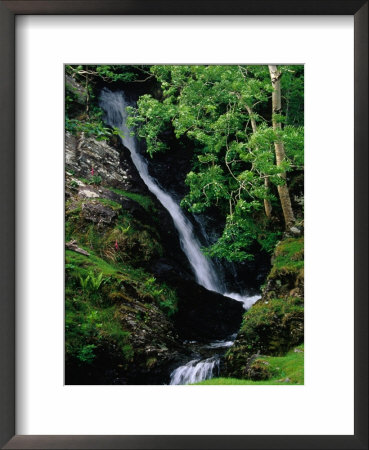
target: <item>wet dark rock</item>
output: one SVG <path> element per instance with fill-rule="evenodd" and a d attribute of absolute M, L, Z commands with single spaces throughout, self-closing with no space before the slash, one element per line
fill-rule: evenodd
<path fill-rule="evenodd" d="M 113 223 L 117 217 L 117 212 L 108 207 L 105 206 L 99 203 L 93 203 L 89 202 L 82 205 L 82 214 L 85 220 L 90 221 L 97 224 L 107 224 L 109 225 Z"/>
<path fill-rule="evenodd" d="M 194 275 L 190 272 L 190 268 L 186 269 L 187 264 L 180 264 L 175 260 L 167 258 L 161 258 L 154 263 L 151 267 L 153 273 L 160 281 L 165 281 L 174 286 L 177 284 L 179 278 L 192 281 L 194 280 Z"/>
<path fill-rule="evenodd" d="M 221 339 L 226 337 L 235 332 L 240 325 L 242 319 L 243 307 L 241 303 L 206 289 L 191 280 L 178 279 L 176 283 L 179 300 L 178 307 L 178 311 L 175 322 L 178 331 L 181 337 L 185 339 Z"/>

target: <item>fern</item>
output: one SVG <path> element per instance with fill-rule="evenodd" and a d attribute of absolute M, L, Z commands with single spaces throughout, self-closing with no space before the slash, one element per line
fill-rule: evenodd
<path fill-rule="evenodd" d="M 90 281 L 90 277 L 89 275 L 85 278 L 81 278 L 83 277 L 79 276 L 80 283 L 83 291 L 86 291 L 88 289 L 89 279 Z"/>

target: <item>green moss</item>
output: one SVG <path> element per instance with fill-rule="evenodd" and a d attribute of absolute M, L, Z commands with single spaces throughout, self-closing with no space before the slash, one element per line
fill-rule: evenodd
<path fill-rule="evenodd" d="M 131 225 L 133 224 L 128 220 L 123 220 L 113 229 L 106 231 L 100 242 L 100 254 L 104 257 L 124 264 L 128 262 L 132 265 L 143 266 L 148 263 L 153 259 L 162 256 L 163 250 L 157 239 L 147 230 L 135 230 Z"/>
<path fill-rule="evenodd" d="M 92 364 L 101 352 L 106 352 L 110 347 L 112 352 L 119 352 L 121 359 L 127 363 L 132 360 L 134 353 L 129 341 L 130 333 L 124 328 L 122 320 L 126 314 L 136 314 L 135 304 L 139 301 L 145 300 L 154 303 L 168 315 L 172 315 L 176 310 L 177 298 L 175 292 L 164 284 L 159 283 L 142 269 L 136 269 L 128 265 L 110 263 L 90 251 L 90 256 L 83 255 L 67 249 L 65 255 L 66 266 L 65 293 L 65 333 L 66 359 L 80 365 Z M 101 279 L 99 286 L 95 289 L 88 285 L 84 288 L 80 283 L 88 277 L 93 277 L 95 281 Z"/>
<path fill-rule="evenodd" d="M 112 200 L 105 198 L 96 198 L 97 201 L 105 206 L 109 207 L 115 211 L 118 211 L 122 209 L 122 206 L 118 203 Z"/>
<path fill-rule="evenodd" d="M 146 367 L 149 369 L 153 368 L 157 363 L 157 358 L 153 357 L 149 358 L 146 362 Z"/>
<path fill-rule="evenodd" d="M 215 378 L 197 383 L 199 385 L 304 385 L 304 345 L 301 344 L 288 352 L 285 356 L 264 356 L 257 359 L 255 361 L 263 361 L 268 363 L 268 369 L 271 374 L 271 378 L 267 380 L 259 380 L 257 381 L 233 378 Z"/>
<path fill-rule="evenodd" d="M 77 360 L 81 364 L 85 363 L 91 364 L 103 346 L 111 346 L 119 349 L 122 358 L 128 361 L 132 358 L 133 350 L 129 343 L 129 333 L 122 328 L 121 324 L 116 315 L 115 308 L 103 305 L 96 305 L 95 301 L 91 299 L 91 295 L 84 292 L 79 292 L 75 290 L 66 289 L 65 318 L 65 337 L 66 355 L 67 359 Z"/>
<path fill-rule="evenodd" d="M 304 238 L 302 237 L 296 239 L 292 238 L 286 239 L 280 242 L 277 246 L 275 250 L 274 255 L 272 262 L 273 266 L 269 278 L 276 278 L 278 274 L 282 274 L 295 273 L 300 271 L 304 266 Z"/>
<path fill-rule="evenodd" d="M 304 311 L 302 299 L 298 297 L 291 297 L 287 298 L 278 298 L 266 300 L 260 300 L 244 314 L 243 321 L 235 345 L 231 347 L 225 355 L 226 373 L 231 376 L 242 378 L 247 378 L 248 374 L 248 366 L 250 357 L 258 353 L 269 355 L 282 356 L 293 346 L 299 345 L 303 341 L 304 333 Z"/>
<path fill-rule="evenodd" d="M 177 309 L 177 296 L 174 290 L 170 288 L 164 283 L 159 283 L 149 274 L 141 268 L 135 268 L 127 264 L 117 263 L 110 263 L 91 252 L 89 256 L 82 255 L 67 249 L 65 254 L 66 268 L 66 283 L 73 289 L 77 290 L 81 289 L 80 282 L 80 277 L 85 278 L 91 274 L 91 272 L 97 275 L 101 274 L 104 281 L 99 291 L 96 291 L 96 301 L 102 301 L 106 304 L 118 303 L 119 300 L 126 301 L 133 301 L 134 298 L 142 300 L 147 299 L 151 302 L 155 303 L 169 316 L 173 315 Z"/>
<path fill-rule="evenodd" d="M 109 189 L 113 192 L 130 199 L 140 204 L 145 210 L 149 211 L 154 208 L 154 204 L 151 198 L 140 194 L 122 190 L 110 187 Z"/>
<path fill-rule="evenodd" d="M 75 239 L 80 244 L 95 252 L 102 258 L 115 262 L 128 263 L 139 266 L 149 265 L 152 259 L 161 257 L 163 253 L 163 249 L 159 242 L 157 230 L 145 224 L 141 224 L 129 214 L 122 210 L 122 206 L 117 202 L 104 198 L 100 198 L 92 200 L 69 200 L 66 205 L 66 240 Z M 100 227 L 85 220 L 82 211 L 83 204 L 98 202 L 111 209 L 119 212 L 118 220 L 114 227 L 108 225 L 104 227 Z M 119 246 L 116 250 L 116 242 Z"/>
<path fill-rule="evenodd" d="M 299 322 L 303 322 L 304 309 L 300 298 L 291 297 L 288 299 L 282 298 L 272 299 L 267 302 L 261 301 L 257 303 L 244 314 L 240 332 L 247 343 L 250 351 L 254 351 L 259 350 L 267 354 L 281 354 L 287 350 L 291 331 L 289 322 L 295 320 Z M 293 345 L 299 343 L 297 342 L 290 344 Z"/>
<path fill-rule="evenodd" d="M 252 362 L 249 367 L 247 373 L 247 378 L 252 379 L 250 380 L 258 381 L 270 379 L 272 375 L 272 373 L 269 367 L 270 364 L 266 359 L 262 359 L 258 358 L 253 361 Z"/>

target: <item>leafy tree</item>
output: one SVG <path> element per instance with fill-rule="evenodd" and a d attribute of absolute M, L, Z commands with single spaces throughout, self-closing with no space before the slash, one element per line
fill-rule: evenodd
<path fill-rule="evenodd" d="M 256 239 L 263 248 L 272 249 L 282 230 L 275 225 L 274 218 L 283 212 L 286 226 L 290 226 L 295 220 L 289 199 L 286 173 L 303 169 L 303 69 L 299 66 L 283 66 L 276 70 L 278 81 L 274 81 L 267 66 L 215 66 L 151 66 L 150 71 L 160 83 L 163 92 L 159 99 L 147 94 L 140 98 L 136 109 L 130 108 L 130 126 L 134 126 L 138 136 L 145 139 L 148 153 L 153 156 L 158 152 L 170 150 L 167 137 L 170 132 L 179 140 L 190 139 L 194 147 L 193 169 L 187 174 L 186 181 L 189 191 L 182 201 L 182 205 L 196 214 L 215 207 L 224 216 L 225 224 L 223 233 L 217 243 L 207 250 L 208 255 L 224 257 L 231 260 L 242 260 L 250 257 L 248 249 Z"/>

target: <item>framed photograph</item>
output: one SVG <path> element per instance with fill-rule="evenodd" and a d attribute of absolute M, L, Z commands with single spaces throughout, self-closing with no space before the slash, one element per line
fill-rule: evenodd
<path fill-rule="evenodd" d="M 181 2 L 73 1 L 0 1 L 1 189 L 3 212 L 1 222 L 1 372 L 0 441 L 3 448 L 346 448 L 368 448 L 367 415 L 368 130 L 368 4 L 364 1 L 284 2 Z"/>

